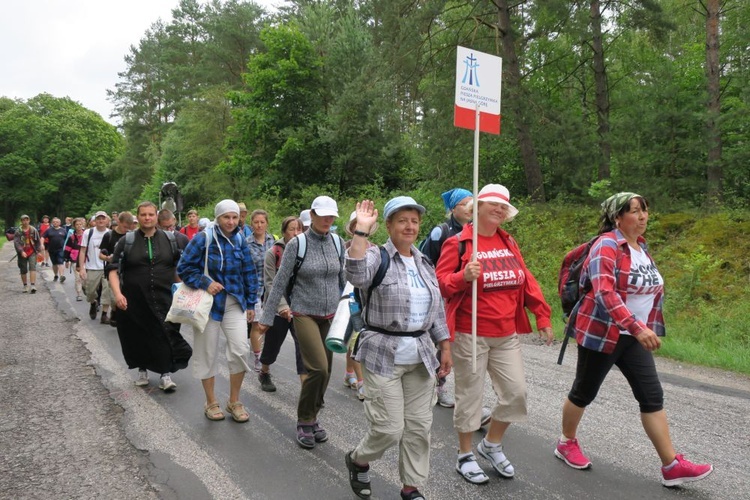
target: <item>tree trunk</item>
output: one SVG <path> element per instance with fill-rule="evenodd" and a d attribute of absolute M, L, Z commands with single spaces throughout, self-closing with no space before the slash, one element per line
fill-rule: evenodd
<path fill-rule="evenodd" d="M 607 76 L 605 64 L 602 32 L 601 25 L 602 20 L 600 0 L 590 0 L 590 13 L 592 36 L 593 66 L 595 83 L 595 102 L 598 126 L 597 131 L 599 139 L 599 159 L 597 180 L 610 179 L 611 144 L 610 142 L 609 103 Z"/>
<path fill-rule="evenodd" d="M 513 117 L 516 129 L 517 138 L 526 176 L 526 186 L 532 201 L 539 202 L 545 202 L 545 194 L 541 169 L 536 153 L 530 125 L 527 120 L 523 109 L 520 68 L 515 46 L 515 33 L 512 28 L 509 8 L 507 0 L 497 0 L 496 4 L 498 8 L 498 25 L 502 42 L 502 53 L 504 70 L 503 81 L 506 97 L 503 104 Z"/>
<path fill-rule="evenodd" d="M 719 55 L 720 44 L 719 35 L 719 18 L 721 6 L 721 0 L 707 0 L 705 4 L 706 10 L 706 66 L 705 70 L 707 81 L 707 119 L 706 124 L 708 144 L 707 165 L 707 195 L 709 204 L 715 204 L 722 201 L 722 186 L 723 175 L 721 162 L 722 156 L 722 144 L 721 131 L 718 123 L 720 114 L 720 78 Z"/>

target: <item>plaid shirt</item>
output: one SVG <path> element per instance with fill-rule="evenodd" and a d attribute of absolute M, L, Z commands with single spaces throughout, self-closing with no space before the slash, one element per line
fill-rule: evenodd
<path fill-rule="evenodd" d="M 177 266 L 177 273 L 185 284 L 193 288 L 206 290 L 213 280 L 224 286 L 224 290 L 215 295 L 210 315 L 213 320 L 222 321 L 228 294 L 232 295 L 245 310 L 253 309 L 257 300 L 258 276 L 248 247 L 244 239 L 236 236 L 240 230 L 236 229 L 231 236 L 231 241 L 225 236 L 218 226 L 214 226 L 213 232 L 214 238 L 209 247 L 208 270 L 209 277 L 203 276 L 206 244 L 206 231 L 201 231 L 187 245 Z"/>
<path fill-rule="evenodd" d="M 646 324 L 636 318 L 626 305 L 627 287 L 631 265 L 630 247 L 620 231 L 616 230 L 608 233 L 604 233 L 592 247 L 582 270 L 579 286 L 583 287 L 587 279 L 591 279 L 592 288 L 575 307 L 570 316 L 576 319 L 568 324 L 569 335 L 574 335 L 581 346 L 595 351 L 607 353 L 613 352 L 622 330 L 636 336 L 647 327 L 654 331 L 658 336 L 665 336 L 665 329 L 663 315 L 663 292 L 657 294 Z M 652 262 L 644 239 L 639 236 L 638 243 Z"/>
<path fill-rule="evenodd" d="M 360 259 L 346 258 L 346 279 L 354 286 L 360 289 L 363 303 L 368 305 L 361 314 L 366 324 L 361 334 L 356 359 L 364 364 L 370 372 L 387 377 L 393 374 L 395 353 L 399 343 L 400 337 L 380 333 L 368 329 L 368 325 L 395 332 L 408 331 L 410 311 L 410 289 L 406 266 L 390 239 L 383 245 L 390 256 L 390 264 L 382 283 L 374 289 L 368 304 L 367 292 L 381 261 L 379 248 L 375 245 L 368 248 L 365 257 Z M 423 254 L 413 245 L 411 249 L 419 275 L 426 284 L 431 296 L 431 310 L 420 330 L 430 332 L 417 338 L 417 348 L 422 361 L 430 373 L 435 373 L 439 367 L 434 350 L 434 343 L 449 339 L 449 334 L 446 322 L 444 306 L 433 267 L 423 260 Z"/>
<path fill-rule="evenodd" d="M 249 247 L 253 262 L 256 270 L 259 270 L 258 275 L 258 294 L 262 297 L 264 286 L 263 275 L 262 271 L 264 266 L 265 253 L 273 246 L 275 240 L 270 234 L 266 233 L 263 243 L 257 243 L 253 234 L 248 238 L 245 239 Z"/>

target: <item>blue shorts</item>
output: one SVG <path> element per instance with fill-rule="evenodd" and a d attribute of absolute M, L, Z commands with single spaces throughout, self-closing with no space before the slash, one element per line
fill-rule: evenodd
<path fill-rule="evenodd" d="M 55 265 L 63 265 L 64 263 L 64 249 L 60 249 L 59 251 L 54 251 L 56 252 L 51 251 L 49 252 L 49 256 L 52 264 Z"/>

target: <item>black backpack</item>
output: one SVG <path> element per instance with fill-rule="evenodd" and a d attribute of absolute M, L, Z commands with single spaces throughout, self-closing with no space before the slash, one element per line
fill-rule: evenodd
<path fill-rule="evenodd" d="M 582 244 L 571 250 L 566 254 L 561 265 L 558 277 L 558 292 L 560 296 L 564 322 L 567 321 L 570 315 L 581 296 L 585 295 L 591 288 L 591 284 L 589 280 L 582 289 L 579 284 L 581 272 L 585 261 L 593 244 L 600 238 L 596 235 L 587 242 Z"/>

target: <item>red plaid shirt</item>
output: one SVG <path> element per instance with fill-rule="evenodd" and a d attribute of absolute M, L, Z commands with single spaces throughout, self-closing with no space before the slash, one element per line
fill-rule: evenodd
<path fill-rule="evenodd" d="M 630 247 L 620 231 L 616 230 L 608 233 L 604 233 L 592 247 L 582 270 L 579 286 L 583 287 L 587 279 L 591 280 L 592 288 L 581 300 L 572 314 L 576 318 L 569 323 L 568 328 L 572 328 L 571 337 L 574 333 L 580 346 L 599 352 L 612 353 L 623 329 L 636 337 L 646 327 L 651 329 L 659 336 L 665 336 L 665 329 L 663 315 L 663 293 L 657 293 L 647 323 L 638 320 L 626 305 L 626 295 L 631 265 Z M 638 243 L 652 262 L 644 239 L 639 237 Z"/>

